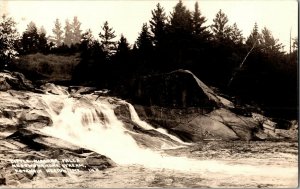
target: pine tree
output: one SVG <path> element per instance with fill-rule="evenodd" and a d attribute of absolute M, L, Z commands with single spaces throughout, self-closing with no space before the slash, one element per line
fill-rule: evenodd
<path fill-rule="evenodd" d="M 152 15 L 152 17 L 150 21 L 150 25 L 151 31 L 153 35 L 153 41 L 155 46 L 159 46 L 159 45 L 162 41 L 164 37 L 166 28 L 166 24 L 167 18 L 165 13 L 164 10 L 159 3 L 156 5 L 156 9 L 151 11 Z"/>
<path fill-rule="evenodd" d="M 253 29 L 251 33 L 247 39 L 246 44 L 251 48 L 253 45 L 254 47 L 254 43 L 257 47 L 260 43 L 261 35 L 259 33 L 258 28 L 258 24 L 255 22 Z"/>
<path fill-rule="evenodd" d="M 298 37 L 296 37 L 291 40 L 293 40 L 292 45 L 291 53 L 287 56 L 289 56 L 289 60 L 290 64 L 295 65 L 299 65 L 297 64 L 298 62 Z M 297 70 L 299 69 L 294 69 Z"/>
<path fill-rule="evenodd" d="M 18 54 L 14 46 L 15 41 L 18 39 L 18 34 L 16 28 L 16 24 L 12 18 L 5 15 L 3 15 L 0 19 L 0 69 L 1 69 L 10 63 L 12 59 L 16 57 Z"/>
<path fill-rule="evenodd" d="M 41 26 L 38 31 L 38 33 L 39 35 L 44 34 L 46 37 L 47 32 L 43 26 Z"/>
<path fill-rule="evenodd" d="M 221 41 L 225 39 L 229 39 L 231 31 L 231 28 L 227 25 L 228 21 L 228 18 L 226 14 L 222 12 L 221 8 L 216 15 L 216 16 L 213 20 L 214 23 L 211 26 L 212 31 L 216 40 Z"/>
<path fill-rule="evenodd" d="M 82 30 L 80 29 L 81 25 L 81 24 L 78 19 L 76 15 L 73 19 L 73 22 L 71 26 L 72 28 L 72 35 L 73 33 L 72 39 L 72 43 L 75 44 L 79 44 L 81 39 L 81 34 Z"/>
<path fill-rule="evenodd" d="M 199 6 L 197 1 L 194 6 L 194 11 L 192 15 L 193 29 L 193 33 L 197 40 L 198 39 L 199 39 L 201 43 L 209 41 L 210 37 L 211 39 L 211 35 L 210 31 L 207 30 L 208 27 L 207 26 L 203 26 L 206 21 L 206 18 L 203 16 L 202 15 L 199 9 Z"/>
<path fill-rule="evenodd" d="M 139 35 L 136 42 L 136 47 L 137 45 L 138 50 L 144 54 L 147 54 L 151 52 L 153 48 L 152 40 L 151 39 L 151 35 L 149 31 L 149 29 L 147 25 L 147 23 L 144 23 L 142 27 L 142 30 Z"/>
<path fill-rule="evenodd" d="M 110 28 L 107 21 L 106 21 L 103 26 L 102 28 L 103 32 L 100 32 L 99 35 L 101 44 L 104 52 L 110 57 L 115 53 L 116 49 L 116 42 L 112 40 L 117 36 L 113 33 L 115 33 L 112 28 Z"/>
<path fill-rule="evenodd" d="M 238 29 L 237 25 L 235 22 L 231 28 L 231 30 L 230 39 L 236 44 L 242 44 L 244 39 L 243 34 L 242 36 L 242 31 Z"/>
<path fill-rule="evenodd" d="M 37 28 L 35 23 L 34 22 L 30 22 L 27 26 L 27 28 L 23 34 L 22 37 L 21 41 L 23 50 L 22 48 L 23 53 L 27 54 L 30 53 L 37 53 L 39 50 L 39 36 Z"/>
<path fill-rule="evenodd" d="M 91 29 L 89 29 L 84 33 L 82 34 L 81 39 L 81 43 L 82 45 L 83 43 L 85 48 L 90 48 L 88 47 L 92 46 L 94 39 Z"/>
<path fill-rule="evenodd" d="M 130 49 L 129 43 L 128 43 L 126 38 L 125 38 L 122 33 L 119 42 L 118 40 L 118 44 L 117 51 L 116 52 L 114 61 L 116 66 L 118 66 L 116 73 L 120 76 L 125 74 L 128 73 L 129 73 L 133 70 L 129 70 L 133 68 L 131 68 L 132 61 L 129 61 L 130 55 L 131 54 Z"/>
<path fill-rule="evenodd" d="M 200 13 L 198 2 L 196 2 L 194 7 L 195 9 L 192 15 L 193 27 L 193 33 L 197 35 L 199 35 L 203 33 L 203 32 L 208 28 L 202 25 L 206 22 L 206 21 L 205 17 L 201 15 L 201 11 Z"/>
<path fill-rule="evenodd" d="M 176 5 L 174 8 L 174 10 L 171 14 L 170 23 L 170 27 L 171 31 L 176 31 L 188 33 L 192 33 L 193 27 L 191 12 L 183 5 L 182 0 L 180 0 Z"/>
<path fill-rule="evenodd" d="M 292 48 L 293 48 L 292 52 L 298 51 L 298 37 L 294 38 L 293 39 Z"/>
<path fill-rule="evenodd" d="M 40 52 L 47 53 L 47 52 L 49 49 L 48 41 L 46 35 L 46 31 L 44 27 L 43 26 L 39 29 L 38 33 L 39 37 L 38 42 L 39 40 L 38 45 L 38 47 Z"/>
<path fill-rule="evenodd" d="M 270 30 L 269 30 L 265 27 L 264 27 L 261 33 L 261 50 L 266 53 L 271 54 L 280 54 L 281 52 L 282 47 L 283 47 L 281 43 L 278 43 L 278 39 L 274 39 L 274 38 Z"/>
<path fill-rule="evenodd" d="M 54 33 L 53 40 L 53 41 L 56 46 L 57 47 L 61 46 L 64 40 L 63 39 L 63 32 L 61 24 L 59 20 L 60 19 L 56 19 L 54 28 L 52 29 L 53 35 Z"/>
<path fill-rule="evenodd" d="M 64 26 L 65 31 L 64 36 L 64 44 L 70 47 L 73 42 L 72 38 L 73 39 L 72 27 L 68 19 L 65 21 L 65 28 Z"/>
<path fill-rule="evenodd" d="M 127 40 L 123 35 L 122 33 L 121 36 L 121 37 L 119 41 L 118 42 L 118 46 L 117 50 L 116 55 L 121 56 L 127 55 L 130 49 L 129 44 L 127 41 Z"/>
<path fill-rule="evenodd" d="M 86 59 L 90 58 L 91 54 L 91 52 L 90 52 L 94 44 L 94 38 L 91 30 L 89 28 L 87 31 L 82 34 L 80 46 L 79 46 L 81 53 L 81 57 L 82 59 Z"/>

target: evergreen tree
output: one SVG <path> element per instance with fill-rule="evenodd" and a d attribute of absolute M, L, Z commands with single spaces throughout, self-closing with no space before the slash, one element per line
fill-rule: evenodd
<path fill-rule="evenodd" d="M 100 40 L 103 50 L 107 55 L 109 57 L 110 57 L 115 53 L 116 49 L 116 42 L 112 40 L 116 37 L 115 32 L 113 29 L 114 28 L 110 28 L 107 21 L 106 21 L 103 26 L 102 29 L 104 31 L 99 33 Z"/>
<path fill-rule="evenodd" d="M 192 15 L 193 29 L 193 33 L 196 35 L 206 35 L 206 36 L 210 34 L 208 33 L 210 32 L 206 31 L 207 27 L 202 25 L 206 22 L 206 18 L 203 16 L 202 16 L 200 11 L 199 8 L 198 2 L 196 2 L 194 8 L 195 8 L 193 13 Z"/>
<path fill-rule="evenodd" d="M 242 31 L 238 29 L 237 25 L 235 22 L 231 28 L 231 30 L 230 39 L 236 44 L 242 44 L 244 39 L 243 34 L 242 36 Z"/>
<path fill-rule="evenodd" d="M 292 53 L 288 54 L 288 62 L 293 65 L 297 65 L 298 59 L 298 37 L 294 38 L 293 39 L 291 52 Z"/>
<path fill-rule="evenodd" d="M 159 3 L 156 5 L 156 9 L 151 11 L 152 15 L 152 17 L 150 21 L 150 25 L 151 31 L 153 34 L 153 42 L 155 46 L 159 46 L 159 45 L 162 41 L 165 35 L 166 25 L 167 18 L 165 13 L 163 7 L 161 7 Z"/>
<path fill-rule="evenodd" d="M 124 76 L 132 72 L 134 68 L 132 68 L 132 61 L 129 61 L 130 55 L 130 48 L 126 38 L 125 38 L 122 33 L 120 40 L 118 42 L 118 47 L 115 56 L 115 73 L 116 74 L 114 78 L 123 78 L 124 80 Z"/>
<path fill-rule="evenodd" d="M 292 52 L 298 51 L 298 37 L 297 37 L 293 39 L 292 48 L 293 48 Z"/>
<path fill-rule="evenodd" d="M 81 57 L 83 61 L 84 62 L 88 60 L 90 60 L 95 64 L 100 61 L 104 62 L 105 56 L 102 48 L 100 44 L 97 40 L 95 40 L 91 30 L 89 28 L 87 31 L 82 34 L 81 42 L 79 48 L 80 46 L 81 53 Z"/>
<path fill-rule="evenodd" d="M 274 39 L 274 38 L 270 30 L 269 30 L 265 27 L 264 27 L 261 33 L 261 47 L 263 52 L 270 54 L 280 54 L 281 52 L 282 47 L 283 47 L 281 43 L 278 43 L 278 39 Z"/>
<path fill-rule="evenodd" d="M 37 28 L 34 22 L 30 22 L 27 26 L 27 28 L 23 34 L 22 37 L 21 41 L 22 45 L 22 52 L 26 54 L 33 53 L 37 53 L 39 50 L 39 41 L 40 39 Z"/>
<path fill-rule="evenodd" d="M 47 53 L 49 49 L 48 41 L 46 35 L 46 31 L 43 26 L 39 29 L 38 33 L 39 37 L 38 42 L 39 40 L 38 45 L 38 47 L 40 52 Z"/>
<path fill-rule="evenodd" d="M 229 39 L 231 31 L 231 28 L 227 25 L 228 21 L 228 18 L 226 14 L 222 12 L 221 8 L 216 15 L 216 16 L 213 20 L 213 24 L 211 26 L 212 31 L 216 40 L 221 41 L 225 39 Z"/>
<path fill-rule="evenodd" d="M 104 77 L 104 73 L 108 70 L 105 67 L 105 62 L 106 56 L 104 53 L 100 44 L 97 40 L 95 40 L 91 30 L 89 29 L 81 35 L 81 42 L 79 46 L 79 47 L 81 54 L 81 60 L 79 64 L 75 67 L 72 79 L 76 82 L 83 81 L 94 81 L 94 82 L 99 79 L 99 74 L 100 72 L 100 77 Z"/>
<path fill-rule="evenodd" d="M 64 44 L 70 47 L 73 42 L 72 38 L 73 39 L 72 27 L 68 19 L 65 21 L 65 28 L 64 26 L 65 31 L 64 36 Z"/>
<path fill-rule="evenodd" d="M 91 29 L 89 29 L 84 33 L 82 34 L 81 39 L 81 46 L 86 49 L 90 48 L 92 46 L 94 39 Z"/>
<path fill-rule="evenodd" d="M 127 56 L 130 50 L 129 43 L 128 43 L 126 38 L 125 38 L 122 33 L 120 40 L 118 42 L 118 47 L 116 53 L 117 56 Z"/>
<path fill-rule="evenodd" d="M 43 26 L 41 26 L 38 31 L 38 33 L 39 35 L 44 34 L 46 37 L 47 32 Z"/>
<path fill-rule="evenodd" d="M 189 48 L 191 45 L 193 41 L 193 24 L 192 15 L 190 11 L 183 5 L 182 0 L 180 0 L 176 5 L 174 8 L 173 12 L 171 14 L 169 23 L 167 31 L 168 31 L 167 40 L 168 40 L 167 45 L 169 46 L 166 53 L 169 57 L 166 58 L 171 60 L 169 64 L 171 65 L 165 66 L 170 68 L 171 69 L 176 68 L 176 66 L 181 67 L 183 66 L 186 53 L 185 53 Z"/>
<path fill-rule="evenodd" d="M 193 27 L 191 12 L 183 5 L 182 0 L 179 0 L 179 1 L 174 8 L 174 10 L 171 14 L 170 21 L 170 28 L 171 32 L 182 32 L 190 34 L 192 33 Z"/>
<path fill-rule="evenodd" d="M 83 33 L 81 38 L 81 42 L 79 46 L 81 53 L 81 58 L 84 60 L 86 60 L 92 57 L 93 52 L 92 52 L 94 48 L 95 44 L 95 40 L 93 35 L 91 29 L 88 29 L 87 31 Z"/>
<path fill-rule="evenodd" d="M 255 44 L 257 47 L 260 43 L 261 35 L 259 33 L 258 28 L 258 24 L 255 22 L 254 26 L 251 33 L 248 38 L 247 37 L 246 43 L 250 48 Z"/>
<path fill-rule="evenodd" d="M 59 20 L 60 19 L 56 19 L 54 29 L 53 27 L 52 31 L 54 35 L 53 37 L 53 41 L 56 46 L 57 47 L 61 46 L 64 40 L 63 36 L 63 32 L 61 24 Z"/>
<path fill-rule="evenodd" d="M 16 24 L 13 20 L 12 18 L 8 17 L 5 15 L 3 15 L 0 19 L 0 69 L 1 69 L 10 63 L 12 59 L 16 57 L 18 54 L 14 46 L 15 41 L 18 39 L 18 34 L 16 28 Z"/>
<path fill-rule="evenodd" d="M 136 45 L 139 51 L 143 54 L 147 54 L 151 52 L 153 48 L 152 40 L 151 39 L 151 35 L 149 31 L 149 29 L 147 25 L 147 23 L 144 23 L 142 27 L 142 30 L 139 35 L 136 42 Z"/>
<path fill-rule="evenodd" d="M 78 19 L 76 15 L 73 19 L 73 22 L 71 26 L 72 28 L 72 35 L 73 33 L 72 39 L 72 43 L 75 44 L 79 44 L 81 39 L 81 34 L 82 30 L 80 29 L 81 25 L 81 24 Z"/>

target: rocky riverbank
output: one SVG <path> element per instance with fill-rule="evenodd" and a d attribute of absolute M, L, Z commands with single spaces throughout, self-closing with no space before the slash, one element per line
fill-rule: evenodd
<path fill-rule="evenodd" d="M 197 107 L 176 108 L 153 105 L 132 105 L 123 100 L 108 96 L 107 91 L 98 91 L 94 88 L 82 87 L 69 87 L 57 86 L 49 83 L 39 86 L 26 79 L 22 74 L 18 73 L 5 72 L 0 74 L 0 151 L 1 162 L 0 179 L 0 184 L 10 187 L 165 187 L 169 186 L 178 187 L 234 187 L 255 187 L 292 186 L 296 183 L 298 138 L 298 125 L 297 121 L 288 120 L 285 127 L 266 117 L 257 112 L 240 113 L 232 102 L 216 94 L 203 83 L 198 82 L 207 103 L 211 105 L 208 109 Z M 123 144 L 113 144 L 119 140 L 125 140 L 129 146 L 122 147 L 122 151 L 116 149 L 117 156 L 110 156 L 103 153 L 96 147 L 99 141 L 109 150 L 111 145 L 117 146 Z M 233 178 L 235 174 L 227 168 L 235 164 L 243 171 L 243 167 L 253 166 L 248 171 L 257 170 L 251 178 L 245 172 L 241 179 L 228 182 L 228 178 Z M 61 171 L 51 172 L 41 165 L 31 167 L 31 172 L 25 171 L 35 160 L 57 160 L 53 168 Z M 132 152 L 149 154 L 149 161 L 163 162 L 158 166 L 146 161 L 125 161 L 119 160 L 130 155 L 145 158 Z M 68 129 L 59 132 L 67 132 L 67 135 L 54 135 L 44 132 L 44 128 L 50 128 L 68 125 L 63 121 L 72 123 Z M 119 133 L 118 138 L 106 136 L 94 135 L 94 131 L 105 132 L 117 125 L 121 127 L 110 133 Z M 69 102 L 73 119 L 79 116 L 80 127 L 68 117 L 64 120 L 60 120 L 68 109 L 66 102 Z M 259 173 L 260 165 L 269 170 L 279 172 L 273 174 Z M 195 167 L 196 174 L 188 173 L 188 166 Z M 286 169 L 292 171 L 284 177 L 280 173 Z M 175 167 L 182 163 L 189 165 L 183 169 Z M 17 163 L 12 160 L 28 160 L 28 163 Z M 216 164 L 224 168 L 213 171 Z M 126 166 L 114 161 L 121 162 L 132 162 Z M 100 130 L 93 125 L 105 127 Z M 92 143 L 86 140 L 93 136 L 97 138 L 90 139 Z M 106 142 L 100 138 L 105 136 Z M 108 154 L 112 152 L 102 151 Z M 171 162 L 175 164 L 165 165 Z M 218 183 L 214 178 L 218 177 Z"/>

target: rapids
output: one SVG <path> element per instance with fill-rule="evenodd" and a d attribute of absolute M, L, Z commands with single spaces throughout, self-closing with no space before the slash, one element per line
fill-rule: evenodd
<path fill-rule="evenodd" d="M 82 95 L 79 97 L 73 97 L 69 94 L 60 93 L 60 95 L 47 94 L 40 97 L 53 122 L 51 126 L 45 127 L 39 130 L 47 135 L 62 139 L 78 146 L 86 148 L 107 156 L 120 165 L 141 165 L 148 168 L 161 169 L 165 168 L 173 170 L 199 173 L 210 172 L 235 175 L 246 174 L 254 175 L 258 174 L 265 177 L 280 176 L 281 178 L 290 177 L 297 174 L 297 170 L 291 170 L 290 168 L 278 167 L 271 167 L 264 165 L 260 166 L 246 165 L 231 165 L 221 161 L 211 160 L 201 160 L 190 159 L 186 157 L 176 157 L 164 154 L 163 149 L 167 148 L 182 147 L 193 144 L 185 143 L 175 136 L 168 133 L 165 129 L 152 127 L 151 125 L 140 119 L 133 106 L 129 103 L 123 100 L 111 97 L 101 97 L 92 94 Z M 145 130 L 155 130 L 170 139 L 167 142 L 164 138 L 165 143 L 160 149 L 144 148 L 139 145 L 131 135 L 134 131 L 127 129 L 122 121 L 118 118 L 114 112 L 114 108 L 121 105 L 127 106 L 130 113 L 130 119 L 141 128 Z M 59 106 L 54 104 L 62 104 Z M 158 136 L 157 140 L 160 140 Z"/>
<path fill-rule="evenodd" d="M 159 149 L 147 149 L 140 147 L 130 134 L 134 131 L 127 129 L 122 121 L 118 119 L 114 112 L 114 108 L 120 105 L 128 106 L 131 120 L 140 127 L 145 130 L 154 130 L 166 136 L 170 140 L 156 138 L 163 142 L 162 149 L 180 147 L 190 144 L 182 141 L 177 137 L 170 134 L 164 129 L 160 128 L 155 128 L 140 119 L 137 113 L 132 105 L 126 101 L 110 97 L 98 97 L 94 95 L 84 95 L 79 99 L 70 97 L 69 95 L 53 95 L 49 94 L 42 97 L 46 110 L 49 114 L 53 122 L 52 126 L 42 128 L 40 131 L 48 135 L 62 139 L 79 146 L 92 150 L 109 157 L 119 164 L 138 164 L 145 165 L 149 164 L 150 167 L 161 168 L 163 163 L 168 168 L 173 168 L 175 164 L 167 165 L 168 160 L 162 155 Z M 59 112 L 53 108 L 53 103 L 62 103 L 62 108 Z M 180 145 L 175 146 L 178 142 Z"/>

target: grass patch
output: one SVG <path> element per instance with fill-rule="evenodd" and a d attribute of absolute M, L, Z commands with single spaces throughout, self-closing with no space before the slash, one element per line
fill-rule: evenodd
<path fill-rule="evenodd" d="M 23 73 L 30 79 L 35 81 L 38 80 L 44 80 L 48 82 L 71 81 L 73 71 L 75 67 L 80 61 L 79 54 L 72 55 L 66 56 L 52 55 L 54 54 L 45 55 L 38 53 L 36 54 L 31 54 L 22 56 L 17 60 L 13 63 L 13 67 L 18 71 Z"/>

